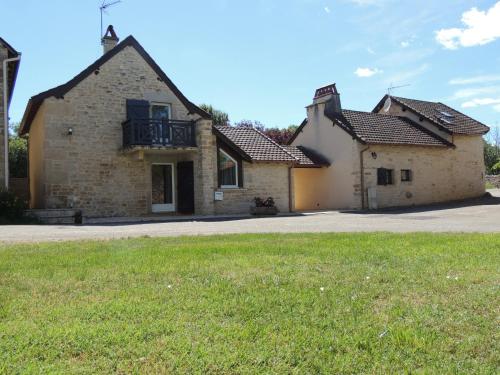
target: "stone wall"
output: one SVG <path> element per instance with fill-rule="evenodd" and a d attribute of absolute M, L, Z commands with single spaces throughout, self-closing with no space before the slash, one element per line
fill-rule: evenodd
<path fill-rule="evenodd" d="M 269 163 L 253 163 L 243 162 L 243 188 L 221 189 L 216 190 L 224 192 L 224 201 L 215 201 L 215 214 L 224 214 L 249 213 L 249 208 L 254 204 L 253 201 L 256 196 L 264 199 L 270 197 L 274 199 L 279 211 L 283 213 L 289 212 L 289 197 L 291 192 L 289 190 L 289 167 L 287 164 Z"/>
<path fill-rule="evenodd" d="M 500 188 L 500 175 L 487 175 L 486 178 L 486 182 L 487 182 L 492 185 L 496 187 L 496 188 Z"/>
<path fill-rule="evenodd" d="M 180 101 L 159 78 L 133 47 L 127 47 L 100 67 L 99 71 L 92 74 L 67 93 L 63 99 L 48 98 L 37 115 L 30 131 L 30 173 L 32 201 L 32 208 L 80 208 L 86 216 L 124 216 L 148 214 L 151 210 L 151 181 L 148 177 L 150 165 L 146 159 L 137 158 L 122 152 L 122 131 L 121 124 L 126 118 L 126 99 L 142 99 L 170 103 L 172 108 L 172 119 L 195 120 L 200 116 L 189 115 L 188 111 Z M 201 127 L 206 134 L 209 125 L 197 123 L 197 135 Z M 68 135 L 68 128 L 73 128 L 73 135 Z"/>
<path fill-rule="evenodd" d="M 485 191 L 484 166 L 482 162 L 482 136 L 454 136 L 455 148 L 404 146 L 370 146 L 365 162 L 365 189 L 375 189 L 377 206 L 380 208 L 387 207 L 416 205 L 467 199 L 481 196 Z M 377 186 L 377 168 L 393 169 L 394 185 Z M 401 169 L 410 169 L 412 174 L 412 181 L 408 182 L 401 181 Z M 376 159 L 371 156 L 372 152 L 376 152 Z"/>

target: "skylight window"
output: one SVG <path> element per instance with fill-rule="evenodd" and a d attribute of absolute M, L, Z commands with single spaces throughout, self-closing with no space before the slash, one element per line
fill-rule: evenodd
<path fill-rule="evenodd" d="M 454 116 L 448 112 L 442 110 L 438 110 L 439 113 L 447 118 L 453 118 Z"/>
<path fill-rule="evenodd" d="M 452 121 L 449 120 L 449 119 L 442 117 L 438 117 L 438 119 L 442 122 L 446 123 L 447 124 L 453 124 Z"/>

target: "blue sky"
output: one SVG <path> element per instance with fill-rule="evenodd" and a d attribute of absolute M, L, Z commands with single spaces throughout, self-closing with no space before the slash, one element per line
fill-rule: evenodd
<path fill-rule="evenodd" d="M 466 0 L 433 1 L 367 0 L 193 0 L 175 1 L 145 0 L 124 0 L 105 15 L 105 24 L 113 24 L 120 39 L 133 34 L 187 97 L 197 104 L 208 103 L 229 113 L 231 121 L 258 120 L 268 126 L 282 127 L 300 123 L 317 87 L 336 82 L 344 108 L 370 111 L 385 93 L 390 85 L 411 85 L 394 91 L 394 95 L 443 102 L 491 126 L 497 125 L 500 120 L 500 1 Z M 99 31 L 99 0 L 26 0 L 21 2 L 3 2 L 1 36 L 23 54 L 21 66 L 10 113 L 11 121 L 19 121 L 31 96 L 69 80 L 100 56 Z"/>

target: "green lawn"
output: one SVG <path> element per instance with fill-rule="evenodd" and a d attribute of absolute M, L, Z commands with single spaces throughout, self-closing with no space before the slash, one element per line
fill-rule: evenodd
<path fill-rule="evenodd" d="M 297 373 L 498 373 L 500 368 L 499 299 L 500 235 L 283 234 L 279 235 L 247 235 L 154 239 L 148 238 L 101 242 L 57 243 L 34 245 L 0 245 L 0 373 L 111 373 Z"/>

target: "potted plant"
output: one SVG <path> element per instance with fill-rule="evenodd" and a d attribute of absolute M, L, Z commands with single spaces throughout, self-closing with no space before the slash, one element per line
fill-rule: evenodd
<path fill-rule="evenodd" d="M 250 213 L 253 215 L 275 215 L 279 212 L 272 197 L 268 197 L 268 198 L 264 200 L 258 197 L 255 197 L 254 200 L 255 205 L 250 207 Z"/>

